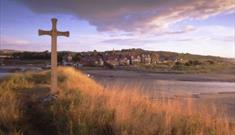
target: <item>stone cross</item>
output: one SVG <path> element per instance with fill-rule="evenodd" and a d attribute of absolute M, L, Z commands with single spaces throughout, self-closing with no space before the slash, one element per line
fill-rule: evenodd
<path fill-rule="evenodd" d="M 64 36 L 69 37 L 69 32 L 67 31 L 65 32 L 57 31 L 56 24 L 57 24 L 57 20 L 56 18 L 52 18 L 52 30 L 48 31 L 40 30 L 39 28 L 39 36 L 43 35 L 47 35 L 51 36 L 51 91 L 54 95 L 55 94 L 58 92 L 57 89 L 57 36 Z"/>

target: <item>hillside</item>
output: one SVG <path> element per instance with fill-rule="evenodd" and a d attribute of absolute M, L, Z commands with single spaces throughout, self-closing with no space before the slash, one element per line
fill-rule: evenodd
<path fill-rule="evenodd" d="M 211 56 L 206 56 L 180 53 L 159 51 L 150 51 L 139 49 L 125 49 L 121 50 L 116 50 L 101 52 L 96 51 L 96 50 L 88 52 L 68 52 L 64 51 L 62 52 L 58 52 L 58 60 L 60 65 L 71 66 L 82 69 L 91 68 L 102 68 L 117 69 L 132 70 L 152 72 L 166 72 L 189 73 L 209 73 L 213 72 L 218 73 L 230 72 L 235 67 L 235 63 L 231 59 Z M 41 67 L 43 67 L 50 64 L 50 52 L 46 51 L 42 52 L 26 52 L 4 51 L 1 56 L 0 61 L 1 65 L 23 65 L 32 64 Z"/>

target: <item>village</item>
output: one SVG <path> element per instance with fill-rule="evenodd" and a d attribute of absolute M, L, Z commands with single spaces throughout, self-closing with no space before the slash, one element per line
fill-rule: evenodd
<path fill-rule="evenodd" d="M 99 51 L 93 50 L 95 51 L 82 52 L 62 51 L 58 52 L 58 66 L 68 66 L 73 67 L 79 69 L 101 69 L 99 68 L 112 69 L 135 70 L 157 72 L 208 72 L 203 70 L 206 69 L 213 71 L 213 69 L 224 65 L 224 60 L 220 58 L 215 57 L 195 55 L 184 53 L 180 53 L 161 51 L 150 51 L 136 48 L 138 49 L 125 49 L 119 50 Z M 0 51 L 0 61 L 1 69 L 13 71 L 43 70 L 51 68 L 51 64 L 50 59 L 51 54 L 50 51 L 36 52 L 19 51 L 9 50 Z M 15 64 L 19 65 L 16 68 Z"/>
<path fill-rule="evenodd" d="M 183 61 L 182 59 L 178 59 L 176 54 L 172 55 L 161 55 L 160 53 L 147 51 L 140 49 L 124 49 L 122 50 L 115 50 L 102 52 L 98 52 L 95 50 L 90 52 L 72 53 L 68 53 L 64 55 L 62 59 L 61 64 L 65 66 L 84 67 L 101 67 L 105 66 L 113 68 L 120 66 L 141 65 L 154 65 L 162 63 L 170 63 L 174 62 Z"/>

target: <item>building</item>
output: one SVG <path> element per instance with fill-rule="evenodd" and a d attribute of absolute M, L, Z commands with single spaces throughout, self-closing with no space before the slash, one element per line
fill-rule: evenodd
<path fill-rule="evenodd" d="M 154 53 L 153 53 L 150 55 L 151 59 L 151 64 L 155 64 L 159 63 L 160 56 L 158 54 Z"/>
<path fill-rule="evenodd" d="M 93 63 L 94 66 L 104 66 L 104 62 L 102 58 L 94 58 Z"/>
<path fill-rule="evenodd" d="M 141 63 L 148 65 L 151 64 L 151 59 L 150 54 L 142 54 L 141 57 Z"/>
<path fill-rule="evenodd" d="M 62 65 L 67 66 L 72 66 L 73 64 L 73 60 L 72 62 L 73 58 L 71 54 L 69 54 L 67 55 L 62 58 Z"/>
<path fill-rule="evenodd" d="M 79 59 L 81 60 L 78 62 L 84 66 L 103 66 L 104 64 L 104 62 L 102 58 L 97 56 L 86 56 Z"/>
<path fill-rule="evenodd" d="M 110 56 L 109 56 L 105 58 L 105 63 L 113 67 L 115 67 L 119 65 L 119 63 L 118 58 Z"/>
<path fill-rule="evenodd" d="M 139 55 L 135 56 L 132 55 L 130 58 L 130 64 L 132 64 L 132 65 L 141 63 L 141 57 Z"/>
<path fill-rule="evenodd" d="M 121 66 L 130 65 L 130 60 L 126 57 L 120 57 L 119 60 L 119 65 Z"/>
<path fill-rule="evenodd" d="M 104 66 L 104 61 L 101 57 L 100 59 L 99 57 L 98 66 Z"/>

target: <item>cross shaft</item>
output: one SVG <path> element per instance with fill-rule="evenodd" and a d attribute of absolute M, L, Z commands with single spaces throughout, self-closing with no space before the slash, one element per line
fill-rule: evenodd
<path fill-rule="evenodd" d="M 38 32 L 40 37 L 42 35 L 47 35 L 51 36 L 51 90 L 53 94 L 54 92 L 54 94 L 58 92 L 57 89 L 57 36 L 64 36 L 69 37 L 69 32 L 67 31 L 65 32 L 57 31 L 57 26 L 56 28 L 57 23 L 57 19 L 56 18 L 52 18 L 52 30 L 48 31 L 38 29 L 40 30 Z"/>

